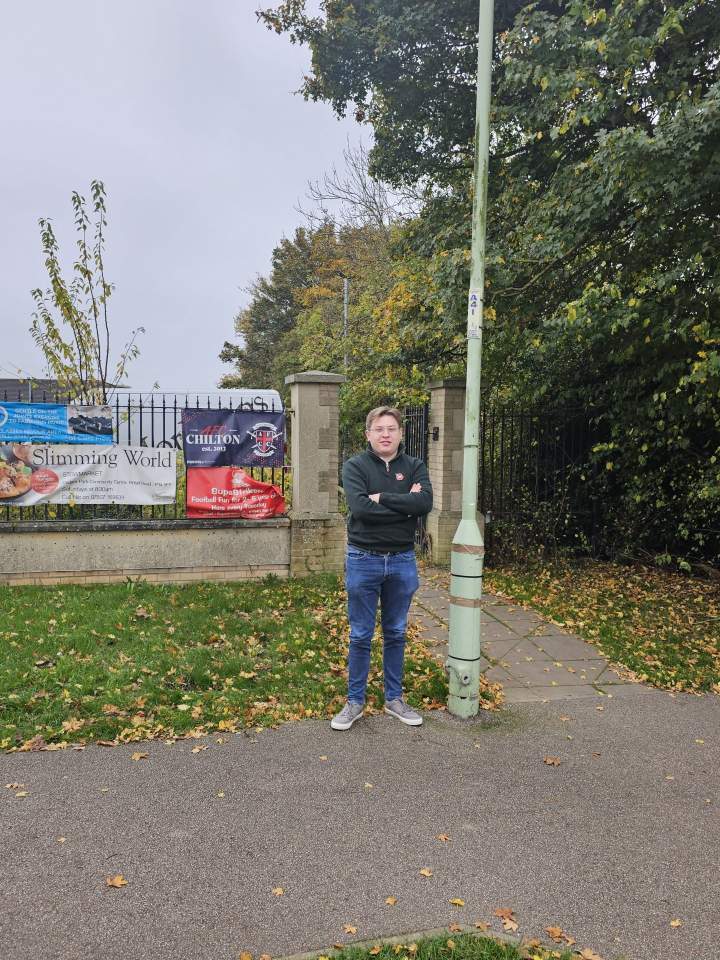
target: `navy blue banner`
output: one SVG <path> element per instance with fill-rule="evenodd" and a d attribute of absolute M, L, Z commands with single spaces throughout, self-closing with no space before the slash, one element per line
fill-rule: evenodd
<path fill-rule="evenodd" d="M 82 406 L 44 403 L 2 402 L 0 406 L 0 442 L 50 443 L 113 444 L 112 414 L 109 406 Z"/>
<path fill-rule="evenodd" d="M 182 411 L 183 448 L 187 467 L 235 466 L 258 467 L 281 467 L 284 462 L 284 442 L 285 424 L 284 413 L 251 412 L 238 410 L 186 409 Z"/>

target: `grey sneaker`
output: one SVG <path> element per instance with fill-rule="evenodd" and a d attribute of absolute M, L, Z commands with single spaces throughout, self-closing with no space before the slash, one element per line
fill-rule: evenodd
<path fill-rule="evenodd" d="M 354 722 L 363 715 L 364 705 L 359 703 L 347 702 L 341 711 L 331 721 L 331 728 L 337 730 L 346 730 L 350 728 Z"/>
<path fill-rule="evenodd" d="M 394 699 L 385 703 L 384 708 L 384 712 L 388 713 L 407 725 L 416 726 L 422 725 L 423 721 L 422 717 L 405 703 L 402 699 Z"/>

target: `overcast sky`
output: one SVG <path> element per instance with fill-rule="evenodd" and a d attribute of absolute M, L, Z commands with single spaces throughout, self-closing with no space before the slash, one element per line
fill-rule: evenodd
<path fill-rule="evenodd" d="M 216 358 L 225 340 L 234 338 L 233 317 L 247 299 L 243 287 L 269 268 L 271 249 L 303 220 L 293 207 L 303 198 L 307 182 L 340 162 L 348 135 L 355 144 L 361 131 L 352 120 L 337 121 L 327 105 L 308 103 L 294 93 L 309 67 L 309 54 L 258 24 L 254 12 L 261 0 L 27 0 L 4 4 L 0 46 L 0 85 L 3 95 L 0 165 L 3 196 L 0 236 L 0 377 L 12 375 L 18 366 L 38 376 L 45 373 L 41 354 L 30 338 L 31 288 L 47 285 L 37 222 L 40 216 L 53 218 L 65 264 L 71 265 L 75 238 L 70 197 L 74 189 L 88 196 L 91 179 L 104 180 L 108 196 L 107 278 L 117 286 L 109 304 L 115 349 L 121 346 L 131 328 L 144 326 L 140 354 L 126 377 L 133 389 L 149 389 L 156 380 L 164 390 L 211 390 L 228 367 Z"/>

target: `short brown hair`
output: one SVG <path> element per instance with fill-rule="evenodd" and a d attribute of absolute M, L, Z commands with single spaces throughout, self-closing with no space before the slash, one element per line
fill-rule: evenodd
<path fill-rule="evenodd" d="M 401 431 L 403 427 L 403 419 L 401 413 L 397 408 L 388 406 L 380 406 L 372 409 L 367 415 L 366 420 L 366 431 L 370 430 L 372 425 L 375 420 L 382 416 L 388 415 L 393 417 L 397 422 Z"/>

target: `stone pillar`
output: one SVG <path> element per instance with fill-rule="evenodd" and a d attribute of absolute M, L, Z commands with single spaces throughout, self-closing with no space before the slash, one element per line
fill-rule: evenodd
<path fill-rule="evenodd" d="M 445 379 L 428 384 L 430 395 L 428 461 L 429 474 L 433 486 L 434 502 L 433 508 L 426 520 L 426 528 L 431 540 L 431 557 L 434 564 L 447 565 L 450 561 L 450 550 L 453 538 L 461 517 L 462 507 L 462 478 L 465 402 L 465 381 L 458 379 Z"/>
<path fill-rule="evenodd" d="M 285 382 L 291 387 L 291 449 L 292 483 L 290 576 L 299 577 L 318 572 L 341 573 L 343 568 L 345 537 L 345 523 L 338 510 L 339 408 L 339 386 L 347 379 L 341 375 L 319 371 L 308 371 L 287 376 Z"/>

